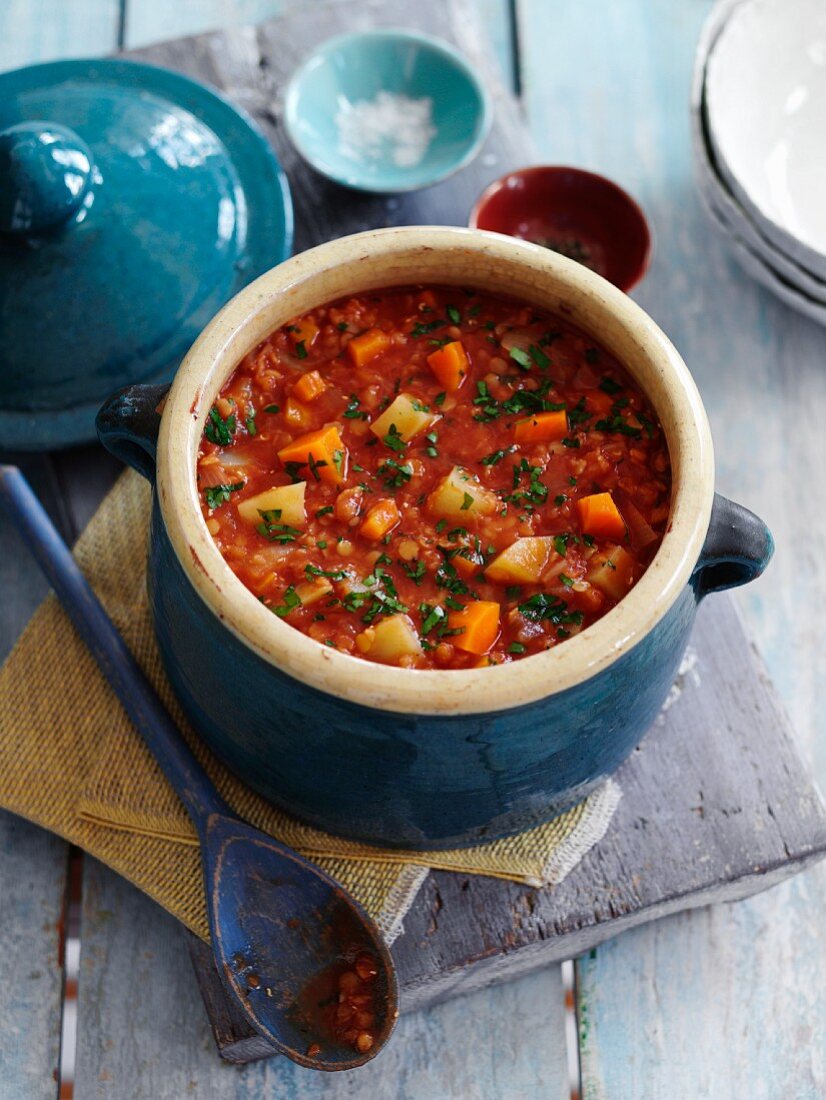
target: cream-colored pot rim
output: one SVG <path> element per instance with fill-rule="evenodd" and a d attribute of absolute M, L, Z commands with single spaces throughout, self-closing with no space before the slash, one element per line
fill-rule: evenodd
<path fill-rule="evenodd" d="M 166 529 L 181 566 L 207 606 L 235 636 L 266 661 L 305 684 L 348 701 L 383 710 L 414 714 L 457 715 L 498 711 L 525 705 L 572 687 L 600 672 L 641 641 L 664 616 L 686 585 L 697 562 L 708 527 L 713 496 L 713 451 L 708 421 L 693 379 L 678 353 L 653 321 L 626 295 L 579 264 L 534 245 L 483 231 L 441 227 L 410 227 L 370 231 L 327 243 L 294 257 L 257 279 L 224 307 L 196 341 L 178 371 L 163 411 L 157 458 L 157 488 Z M 584 330 L 619 359 L 646 392 L 663 424 L 672 462 L 673 489 L 670 525 L 659 550 L 644 576 L 619 604 L 589 628 L 549 651 L 500 666 L 461 671 L 409 670 L 375 664 L 323 646 L 276 617 L 244 587 L 224 561 L 203 520 L 195 476 L 197 455 L 206 417 L 217 395 L 239 361 L 277 327 L 310 309 L 343 296 L 375 288 L 419 283 L 464 285 L 508 295 L 548 309 Z"/>

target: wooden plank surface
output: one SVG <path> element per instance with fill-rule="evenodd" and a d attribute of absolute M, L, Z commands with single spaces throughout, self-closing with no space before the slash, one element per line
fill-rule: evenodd
<path fill-rule="evenodd" d="M 66 57 L 92 56 L 110 51 L 118 46 L 118 32 L 122 0 L 4 0 L 0 9 L 2 24 L 0 32 L 0 72 L 36 62 Z"/>
<path fill-rule="evenodd" d="M 380 1057 L 355 1074 L 323 1074 L 299 1068 L 281 1057 L 238 1069 L 218 1059 L 177 923 L 147 898 L 92 860 L 87 860 L 83 913 L 83 940 L 79 1000 L 80 1027 L 76 1087 L 77 1100 L 124 1098 L 131 1100 L 176 1100 L 188 1096 L 213 1100 L 238 1097 L 301 1100 L 342 1100 L 368 1097 L 372 1100 L 396 1100 L 538 1098 L 560 1100 L 566 1095 L 561 984 L 558 967 L 551 967 L 491 993 L 484 991 L 400 1020 L 394 1041 Z"/>
<path fill-rule="evenodd" d="M 770 523 L 777 541 L 777 556 L 765 578 L 738 594 L 738 601 L 822 785 L 826 782 L 826 656 L 823 645 L 822 607 L 826 606 L 826 500 L 821 484 L 799 474 L 826 464 L 826 437 L 820 420 L 826 404 L 826 332 L 777 302 L 740 272 L 708 225 L 698 202 L 692 176 L 687 108 L 693 46 L 710 2 L 675 4 L 667 0 L 597 0 L 587 21 L 578 6 L 555 0 L 519 0 L 527 118 L 544 157 L 554 162 L 581 164 L 612 175 L 636 194 L 653 219 L 657 240 L 656 264 L 637 297 L 679 346 L 698 380 L 713 425 L 720 488 L 752 507 Z M 604 945 L 578 965 L 585 1097 L 602 1100 L 719 1096 L 815 1098 L 826 1094 L 826 871 L 821 867 L 749 903 L 677 916 Z M 555 42 L 553 66 L 547 62 L 549 42 Z"/>

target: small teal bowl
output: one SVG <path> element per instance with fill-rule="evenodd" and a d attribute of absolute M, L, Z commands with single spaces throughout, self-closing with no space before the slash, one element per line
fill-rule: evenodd
<path fill-rule="evenodd" d="M 292 77 L 286 93 L 285 120 L 287 131 L 298 151 L 318 172 L 347 187 L 377 193 L 398 193 L 430 186 L 456 172 L 476 155 L 488 134 L 492 115 L 488 94 L 468 62 L 447 43 L 412 31 L 381 30 L 336 37 L 322 44 Z M 418 103 L 405 113 L 397 114 L 386 98 L 403 96 Z M 431 100 L 430 116 L 423 118 L 421 100 Z"/>

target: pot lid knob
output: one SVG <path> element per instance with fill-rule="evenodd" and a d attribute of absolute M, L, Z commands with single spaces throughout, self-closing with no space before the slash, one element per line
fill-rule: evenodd
<path fill-rule="evenodd" d="M 83 212 L 91 201 L 95 170 L 90 148 L 74 131 L 65 126 L 44 121 L 28 121 L 11 126 L 0 133 L 0 233 L 28 236 L 35 236 L 55 229 Z"/>

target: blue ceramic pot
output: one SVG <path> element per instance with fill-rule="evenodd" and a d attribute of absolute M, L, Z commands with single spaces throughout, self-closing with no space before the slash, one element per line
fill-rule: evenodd
<path fill-rule="evenodd" d="M 164 665 L 185 712 L 210 748 L 255 790 L 298 817 L 330 832 L 390 846 L 453 847 L 496 838 L 547 820 L 586 795 L 620 765 L 654 720 L 678 669 L 700 600 L 710 592 L 743 584 L 761 573 L 773 553 L 771 536 L 759 518 L 714 494 L 712 448 L 707 420 L 691 376 L 669 341 L 630 299 L 585 268 L 536 246 L 472 230 L 408 228 L 378 231 L 333 242 L 289 260 L 247 288 L 218 315 L 189 352 L 158 415 L 164 388 L 132 387 L 109 400 L 97 422 L 105 446 L 156 483 L 148 576 L 152 611 Z M 464 671 L 413 671 L 372 664 L 320 645 L 274 616 L 244 588 L 223 560 L 202 520 L 194 471 L 199 441 L 213 399 L 239 360 L 277 326 L 327 300 L 381 286 L 426 282 L 463 284 L 509 294 L 564 315 L 618 356 L 647 392 L 664 426 L 675 478 L 669 529 L 650 568 L 624 600 L 594 625 L 550 651 L 504 666 Z"/>

